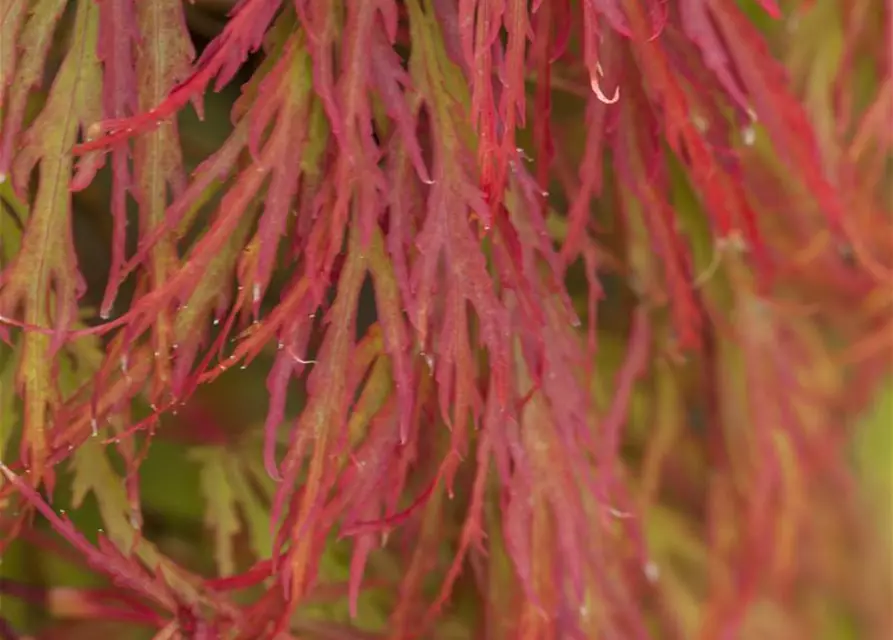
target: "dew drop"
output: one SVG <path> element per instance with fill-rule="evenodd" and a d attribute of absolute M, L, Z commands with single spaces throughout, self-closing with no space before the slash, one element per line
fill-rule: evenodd
<path fill-rule="evenodd" d="M 91 428 L 92 436 L 95 437 L 98 435 L 98 430 L 99 430 L 97 421 L 95 417 L 91 418 Z"/>
<path fill-rule="evenodd" d="M 748 146 L 752 146 L 755 142 L 756 137 L 756 133 L 754 127 L 749 126 L 742 129 L 742 136 L 744 144 Z"/>
<path fill-rule="evenodd" d="M 657 564 L 652 561 L 648 561 L 645 565 L 643 570 L 647 580 L 652 583 L 655 583 L 660 577 L 660 570 Z"/>
<path fill-rule="evenodd" d="M 108 309 L 102 309 L 100 312 L 100 318 L 103 320 L 107 320 L 109 319 L 111 315 L 111 311 Z"/>
<path fill-rule="evenodd" d="M 2 184 L 6 182 L 7 177 L 5 173 L 0 173 L 0 184 Z"/>
<path fill-rule="evenodd" d="M 215 318 L 212 323 L 214 326 L 218 326 L 220 324 L 220 320 L 219 318 Z"/>
<path fill-rule="evenodd" d="M 426 179 L 422 179 L 422 182 L 427 185 L 433 185 L 437 182 L 434 179 L 430 178 Z"/>
<path fill-rule="evenodd" d="M 261 288 L 259 283 L 255 283 L 253 286 L 252 293 L 253 302 L 258 303 L 261 298 Z"/>
<path fill-rule="evenodd" d="M 120 362 L 120 367 L 122 372 L 126 374 L 128 370 L 128 357 L 126 354 L 121 357 Z"/>

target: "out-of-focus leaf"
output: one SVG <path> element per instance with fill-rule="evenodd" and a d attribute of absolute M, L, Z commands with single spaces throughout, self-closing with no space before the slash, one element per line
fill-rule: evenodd
<path fill-rule="evenodd" d="M 226 451 L 220 448 L 199 449 L 192 452 L 192 457 L 201 464 L 200 480 L 202 491 L 206 501 L 205 523 L 208 528 L 214 531 L 215 558 L 217 563 L 218 571 L 221 576 L 229 576 L 235 572 L 234 542 L 233 538 L 241 529 L 237 504 L 237 498 L 233 489 L 231 480 L 232 462 Z"/>

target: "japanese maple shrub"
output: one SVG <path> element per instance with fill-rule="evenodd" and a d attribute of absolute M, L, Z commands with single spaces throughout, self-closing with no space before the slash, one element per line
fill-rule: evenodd
<path fill-rule="evenodd" d="M 0 637 L 249 638 L 713 639 L 890 638 L 888 518 L 864 473 L 890 463 L 853 455 L 861 417 L 884 392 L 892 326 L 891 145 L 890 4 L 879 0 L 197 0 L 3 0 L 0 4 L 0 467 Z"/>

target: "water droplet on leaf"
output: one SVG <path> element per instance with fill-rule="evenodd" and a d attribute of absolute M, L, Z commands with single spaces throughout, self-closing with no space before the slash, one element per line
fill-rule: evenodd
<path fill-rule="evenodd" d="M 644 573 L 649 582 L 654 583 L 659 579 L 660 575 L 660 570 L 657 564 L 652 561 L 650 561 L 645 564 L 644 569 Z"/>

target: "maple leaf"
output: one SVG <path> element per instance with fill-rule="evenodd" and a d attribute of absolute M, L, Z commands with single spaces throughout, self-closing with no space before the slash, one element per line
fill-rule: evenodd
<path fill-rule="evenodd" d="M 182 16 L 173 3 L 136 3 L 135 12 L 141 40 L 134 64 L 137 88 L 136 112 L 142 112 L 161 102 L 172 88 L 187 75 L 194 53 Z M 135 142 L 133 166 L 135 175 L 139 177 L 134 187 L 140 210 L 140 226 L 147 232 L 164 222 L 168 201 L 165 185 L 169 185 L 173 197 L 181 196 L 185 188 L 176 123 L 167 121 L 152 133 L 141 137 Z M 176 337 L 170 312 L 161 309 L 153 329 L 153 346 L 162 357 L 157 358 L 156 388 L 152 395 L 157 398 L 172 373 L 167 369 L 167 355 L 182 336 Z M 169 232 L 153 247 L 147 265 L 149 290 L 158 290 L 178 266 L 176 238 Z M 124 255 L 112 255 L 112 266 L 100 313 L 108 316 L 119 283 L 118 266 Z M 117 232 L 123 235 L 127 213 L 122 209 L 115 219 Z M 113 160 L 124 154 L 123 147 L 112 149 Z M 120 118 L 130 113 L 107 113 L 107 117 Z"/>
<path fill-rule="evenodd" d="M 271 555 L 268 528 L 269 513 L 257 504 L 257 495 L 252 488 L 250 471 L 244 468 L 239 458 L 221 447 L 192 450 L 189 455 L 201 465 L 200 479 L 202 492 L 207 501 L 205 522 L 215 533 L 215 554 L 219 575 L 223 577 L 235 574 L 235 553 L 233 537 L 243 531 L 242 518 L 247 523 L 252 548 L 259 558 Z"/>
<path fill-rule="evenodd" d="M 3 426 L 0 430 L 0 458 L 4 460 L 7 446 L 13 434 L 13 429 L 8 426 L 16 423 L 20 417 L 17 406 L 14 390 L 15 386 L 14 382 L 18 357 L 17 350 L 5 347 L 0 347 L 0 387 L 0 410 L 4 417 L 0 422 Z"/>
<path fill-rule="evenodd" d="M 72 484 L 72 505 L 76 508 L 81 505 L 89 492 L 93 493 L 97 501 L 104 528 L 112 542 L 116 544 L 122 551 L 127 552 L 136 547 L 138 533 L 133 524 L 139 522 L 138 515 L 133 513 L 127 500 L 125 487 L 117 473 L 113 469 L 102 445 L 98 438 L 91 438 L 78 448 L 72 459 L 74 478 Z"/>
<path fill-rule="evenodd" d="M 233 538 L 241 529 L 236 501 L 229 479 L 230 471 L 225 452 L 219 449 L 197 450 L 192 452 L 195 459 L 202 465 L 201 480 L 202 491 L 207 500 L 206 517 L 206 525 L 214 530 L 215 544 L 215 554 L 219 575 L 224 576 L 233 575 L 235 568 Z"/>
<path fill-rule="evenodd" d="M 73 39 L 48 95 L 46 104 L 22 138 L 23 147 L 13 166 L 13 182 L 21 194 L 34 167 L 39 164 L 40 174 L 36 195 L 27 220 L 20 250 L 0 276 L 0 314 L 12 317 L 23 307 L 23 322 L 36 327 L 54 327 L 53 336 L 29 331 L 25 336 L 17 381 L 22 391 L 25 403 L 24 417 L 23 458 L 30 461 L 33 482 L 41 482 L 47 453 L 47 432 L 50 417 L 58 401 L 52 355 L 62 346 L 66 332 L 77 315 L 76 303 L 85 288 L 78 272 L 71 233 L 71 206 L 68 183 L 72 165 L 71 149 L 79 133 L 99 118 L 99 104 L 90 88 L 99 82 L 99 64 L 95 53 L 98 31 L 98 8 L 91 2 L 78 2 L 73 29 Z M 46 39 L 54 11 L 61 10 L 60 2 L 52 6 L 37 6 L 24 27 L 24 41 Z M 16 89 L 25 90 L 34 82 L 30 63 L 19 68 L 13 90 L 14 100 L 6 116 L 13 119 L 17 112 Z M 14 123 L 4 134 L 4 144 L 10 144 L 16 128 Z M 0 174 L 3 170 L 3 157 L 0 153 Z"/>
<path fill-rule="evenodd" d="M 484 634 L 487 638 L 820 636 L 832 609 L 886 638 L 878 587 L 840 581 L 836 561 L 872 575 L 869 526 L 846 453 L 858 414 L 888 373 L 890 264 L 884 179 L 892 141 L 884 126 L 893 88 L 883 58 L 882 0 L 788 4 L 783 23 L 778 2 L 591 0 L 373 0 L 362 2 L 239 0 L 219 15 L 211 3 L 9 0 L 0 13 L 0 410 L 3 414 L 0 519 L 3 548 L 65 553 L 112 580 L 119 596 L 47 585 L 28 594 L 50 601 L 48 617 L 77 616 L 88 626 L 112 618 L 154 626 L 158 638 L 425 637 Z M 212 536 L 204 547 L 156 504 L 151 513 L 200 566 L 216 564 L 215 576 L 197 576 L 142 531 L 143 459 L 169 455 L 159 443 L 169 435 L 197 467 L 201 501 L 183 506 Z M 226 444 L 196 424 L 195 393 L 251 382 L 258 369 L 266 376 L 266 416 L 240 417 L 263 402 L 252 398 L 227 421 Z M 191 102 L 201 121 L 206 92 L 231 103 L 231 128 L 188 175 L 181 114 Z M 72 235 L 88 278 L 107 267 L 95 257 L 91 207 L 111 223 L 109 274 L 97 310 L 85 304 Z M 97 546 L 53 505 L 55 467 L 77 506 L 95 500 L 103 527 Z M 250 76 L 235 99 L 223 86 Z M 47 536 L 30 516 L 44 517 L 54 533 Z M 128 231 L 128 212 L 139 214 L 136 234 Z"/>
<path fill-rule="evenodd" d="M 26 0 L 15 0 L 7 5 L 0 19 L 0 108 L 2 108 L 7 91 L 14 77 L 14 70 L 18 69 L 17 60 L 19 53 L 16 46 L 17 38 L 17 33 L 26 16 Z"/>
<path fill-rule="evenodd" d="M 138 107 L 136 76 L 132 51 L 139 35 L 135 17 L 135 4 L 130 0 L 115 0 L 101 5 L 97 41 L 97 55 L 103 66 L 103 87 L 102 106 L 103 116 L 107 118 L 121 117 L 133 113 Z M 125 145 L 114 150 L 112 154 L 112 169 L 113 181 L 111 199 L 111 208 L 114 224 L 110 283 L 117 283 L 117 272 L 124 258 L 124 249 L 126 245 L 126 215 L 127 197 L 132 188 L 132 180 L 129 163 L 129 150 Z M 103 155 L 95 155 L 81 161 L 72 183 L 73 191 L 85 186 L 91 182 L 104 159 Z M 100 315 L 106 319 L 109 315 L 109 302 L 104 302 Z"/>
<path fill-rule="evenodd" d="M 3 131 L 0 140 L 0 176 L 7 180 L 13 157 L 13 151 L 25 117 L 28 94 L 40 81 L 52 39 L 54 27 L 66 5 L 66 0 L 43 0 L 33 5 L 30 12 L 25 11 L 25 2 L 14 2 L 7 5 L 2 16 L 2 39 L 3 63 L 0 78 L 4 79 L 1 86 L 5 100 L 0 105 L 5 105 L 3 113 Z M 24 43 L 21 53 L 14 45 L 18 42 Z M 15 38 L 16 30 L 21 30 L 19 37 Z M 87 56 L 93 49 L 86 49 Z M 11 64 L 20 59 L 20 64 Z"/>
<path fill-rule="evenodd" d="M 144 569 L 122 556 L 112 544 L 104 537 L 100 535 L 98 548 L 90 544 L 74 527 L 67 517 L 58 515 L 41 497 L 37 492 L 16 475 L 4 464 L 0 462 L 0 473 L 53 525 L 54 529 L 62 535 L 83 554 L 86 560 L 97 569 L 106 573 L 121 584 L 150 598 L 158 604 L 168 609 L 174 609 L 174 602 L 166 587 L 148 575 Z"/>

